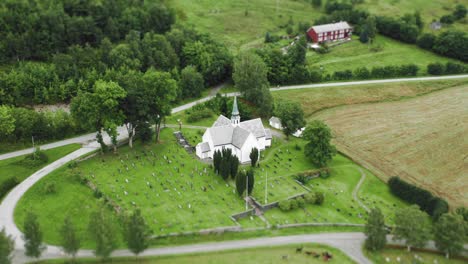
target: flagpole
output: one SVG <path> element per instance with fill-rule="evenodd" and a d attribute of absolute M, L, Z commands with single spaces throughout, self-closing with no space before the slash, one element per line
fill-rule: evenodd
<path fill-rule="evenodd" d="M 246 177 L 246 194 L 245 198 L 246 202 L 246 212 L 248 209 L 248 198 L 247 200 L 248 194 L 248 175 L 246 174 L 245 173 Z"/>

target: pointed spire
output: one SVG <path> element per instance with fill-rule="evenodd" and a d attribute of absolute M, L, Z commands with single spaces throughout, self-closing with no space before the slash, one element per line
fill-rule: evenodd
<path fill-rule="evenodd" d="M 239 114 L 237 102 L 237 97 L 235 96 L 233 105 L 232 116 L 238 116 Z"/>

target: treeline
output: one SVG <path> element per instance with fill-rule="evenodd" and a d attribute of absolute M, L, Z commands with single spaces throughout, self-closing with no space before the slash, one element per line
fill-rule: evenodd
<path fill-rule="evenodd" d="M 392 177 L 388 182 L 388 184 L 392 193 L 397 196 L 409 203 L 413 204 L 417 204 L 421 209 L 429 214 L 432 218 L 436 220 L 443 214 L 448 212 L 449 207 L 447 202 L 441 198 L 433 195 L 432 193 L 428 191 L 406 182 L 402 180 L 398 177 Z"/>
<path fill-rule="evenodd" d="M 134 79 L 150 69 L 167 72 L 178 82 L 179 89 L 178 98 L 184 98 L 194 96 L 199 96 L 205 87 L 222 81 L 230 76 L 231 71 L 232 57 L 227 48 L 213 40 L 207 35 L 200 34 L 192 29 L 182 28 L 175 28 L 163 35 L 150 32 L 142 34 L 136 31 L 132 31 L 127 34 L 124 41 L 116 45 L 106 38 L 95 48 L 88 45 L 82 46 L 75 45 L 68 48 L 66 53 L 61 53 L 53 55 L 49 64 L 32 62 L 21 63 L 9 71 L 0 74 L 0 104 L 9 104 L 18 106 L 33 104 L 48 104 L 60 102 L 67 102 L 81 91 L 91 91 L 96 79 L 106 79 L 114 81 L 121 81 L 120 75 L 131 72 L 135 75 Z"/>
<path fill-rule="evenodd" d="M 31 109 L 17 107 L 10 107 L 2 105 L 0 108 L 0 119 L 2 123 L 0 127 L 0 142 L 6 142 L 31 141 L 33 136 L 36 141 L 46 140 L 61 139 L 88 131 L 74 120 L 69 113 L 61 110 L 53 112 L 37 112 Z"/>
<path fill-rule="evenodd" d="M 0 3 L 0 33 L 3 37 L 0 41 L 0 60 L 44 60 L 51 58 L 52 54 L 65 52 L 72 45 L 83 45 L 88 44 L 94 47 L 98 46 L 105 37 L 114 42 L 120 41 L 131 31 L 164 33 L 170 29 L 175 20 L 175 12 L 167 7 L 163 1 L 144 1 L 108 0 L 96 1 L 86 0 L 82 1 L 66 0 L 7 0 Z"/>

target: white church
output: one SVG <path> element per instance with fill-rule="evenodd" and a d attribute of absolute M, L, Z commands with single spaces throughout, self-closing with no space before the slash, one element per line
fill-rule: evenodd
<path fill-rule="evenodd" d="M 241 122 L 237 104 L 237 99 L 235 96 L 231 119 L 230 119 L 222 115 L 221 114 L 211 127 L 206 130 L 202 138 L 203 142 L 196 145 L 196 154 L 199 158 L 204 159 L 213 158 L 214 151 L 226 148 L 231 149 L 233 154 L 236 155 L 241 163 L 245 163 L 250 162 L 250 154 L 252 149 L 256 148 L 261 151 L 270 146 L 272 137 L 270 129 L 265 129 L 260 118 Z"/>

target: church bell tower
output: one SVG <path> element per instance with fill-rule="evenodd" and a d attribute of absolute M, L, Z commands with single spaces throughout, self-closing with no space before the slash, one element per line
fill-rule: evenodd
<path fill-rule="evenodd" d="M 232 113 L 231 118 L 231 123 L 235 126 L 239 125 L 240 121 L 240 116 L 237 103 L 237 97 L 235 97 L 234 100 Z"/>

